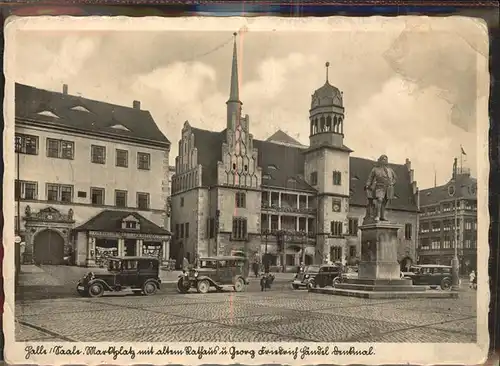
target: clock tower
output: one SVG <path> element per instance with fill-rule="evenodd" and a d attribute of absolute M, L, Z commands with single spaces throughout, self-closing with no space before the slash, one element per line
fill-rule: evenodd
<path fill-rule="evenodd" d="M 309 112 L 310 132 L 310 146 L 305 152 L 305 177 L 310 185 L 317 189 L 318 193 L 317 201 L 318 209 L 316 252 L 316 259 L 318 263 L 331 261 L 345 263 L 346 254 L 346 245 L 344 236 L 348 229 L 349 193 L 349 158 L 352 151 L 344 145 L 344 130 L 343 126 L 345 114 L 343 104 L 343 93 L 336 87 L 330 84 L 328 72 L 330 64 L 326 62 L 326 83 L 313 93 Z"/>

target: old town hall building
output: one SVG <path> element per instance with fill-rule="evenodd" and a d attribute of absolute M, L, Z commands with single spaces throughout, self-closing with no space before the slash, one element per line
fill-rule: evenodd
<path fill-rule="evenodd" d="M 338 262 L 349 263 L 359 260 L 360 244 L 358 227 L 365 212 L 366 196 L 363 188 L 374 161 L 350 156 L 352 152 L 345 144 L 343 94 L 327 81 L 312 96 L 309 121 L 310 127 L 310 146 L 303 146 L 280 130 L 265 141 L 254 139 L 251 133 L 252 124 L 248 115 L 241 116 L 242 104 L 239 93 L 237 50 L 235 41 L 233 52 L 230 92 L 227 103 L 227 126 L 222 132 L 198 129 L 185 122 L 179 143 L 179 153 L 175 162 L 175 174 L 172 178 L 172 228 L 174 236 L 170 254 L 179 260 L 185 257 L 192 262 L 196 256 L 228 254 L 232 251 L 242 251 L 251 257 L 261 257 L 266 253 L 272 255 L 273 265 L 296 266 L 302 261 L 306 263 Z M 399 258 L 405 265 L 415 261 L 415 247 L 418 222 L 418 191 L 410 161 L 406 160 L 405 164 L 391 164 L 399 179 L 395 188 L 396 199 L 390 202 L 388 218 L 401 224 Z"/>

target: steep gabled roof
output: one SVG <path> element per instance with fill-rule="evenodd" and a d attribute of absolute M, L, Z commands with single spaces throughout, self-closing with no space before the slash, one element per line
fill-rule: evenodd
<path fill-rule="evenodd" d="M 262 169 L 262 187 L 274 187 L 284 189 L 293 189 L 314 192 L 317 191 L 304 180 L 304 167 L 305 161 L 304 148 L 294 146 L 278 144 L 268 141 L 254 140 L 254 147 L 258 149 L 258 164 Z M 198 162 L 203 166 L 202 181 L 203 186 L 217 185 L 217 162 L 222 160 L 222 144 L 225 140 L 226 131 L 216 132 L 192 128 L 195 138 L 195 145 L 198 150 Z M 367 201 L 364 186 L 372 167 L 377 163 L 372 160 L 354 157 L 350 157 L 350 205 L 365 206 Z M 398 178 L 395 190 L 396 198 L 389 204 L 388 208 L 413 211 L 417 210 L 410 174 L 406 165 L 389 164 L 396 174 Z"/>
<path fill-rule="evenodd" d="M 300 142 L 296 140 L 286 133 L 280 129 L 280 130 L 277 131 L 267 139 L 264 141 L 271 142 L 275 142 L 288 144 L 292 145 L 303 146 Z"/>
<path fill-rule="evenodd" d="M 172 235 L 169 231 L 162 228 L 157 225 L 136 212 L 113 210 L 104 210 L 85 223 L 75 229 L 77 231 L 92 231 L 115 232 L 137 232 L 137 229 L 123 229 L 121 224 L 122 220 L 130 216 L 136 217 L 140 225 L 140 233 L 163 235 Z"/>
<path fill-rule="evenodd" d="M 120 137 L 141 139 L 162 144 L 168 147 L 170 143 L 166 136 L 162 133 L 151 116 L 150 112 L 136 108 L 120 106 L 62 93 L 40 89 L 34 87 L 15 83 L 15 118 L 33 120 L 48 126 L 59 126 L 97 133 L 104 133 Z M 111 127 L 116 125 L 125 127 L 120 129 Z M 47 111 L 59 118 L 48 115 Z M 82 108 L 89 111 L 82 113 Z"/>
<path fill-rule="evenodd" d="M 420 206 L 425 206 L 437 204 L 442 201 L 448 200 L 452 200 L 456 198 L 473 199 L 477 199 L 477 180 L 468 174 L 457 174 L 455 179 L 451 179 L 446 184 L 435 187 L 424 189 L 419 192 Z M 452 191 L 450 186 L 454 186 Z M 450 195 L 451 191 L 454 194 Z"/>

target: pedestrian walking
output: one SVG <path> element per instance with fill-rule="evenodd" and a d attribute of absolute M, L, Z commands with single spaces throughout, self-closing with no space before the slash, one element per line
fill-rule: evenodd
<path fill-rule="evenodd" d="M 183 271 L 187 271 L 189 266 L 189 262 L 187 258 L 185 257 L 183 257 L 183 263 L 182 267 Z"/>
<path fill-rule="evenodd" d="M 469 275 L 469 288 L 473 288 L 474 286 L 476 275 L 474 270 L 472 270 Z"/>

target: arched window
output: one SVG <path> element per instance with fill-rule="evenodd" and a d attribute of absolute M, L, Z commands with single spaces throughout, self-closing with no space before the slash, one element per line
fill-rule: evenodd
<path fill-rule="evenodd" d="M 320 119 L 320 131 L 318 132 L 325 132 L 325 117 L 322 116 Z"/>
<path fill-rule="evenodd" d="M 332 130 L 333 132 L 332 120 L 331 116 L 328 116 L 326 120 L 326 127 L 327 131 L 331 132 Z"/>

